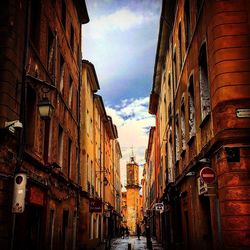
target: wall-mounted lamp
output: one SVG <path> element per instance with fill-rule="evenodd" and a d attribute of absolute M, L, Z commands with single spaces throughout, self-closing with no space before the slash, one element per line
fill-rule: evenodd
<path fill-rule="evenodd" d="M 195 174 L 195 172 L 189 172 L 184 176 L 188 176 L 186 177 L 190 176 L 194 176 Z"/>
<path fill-rule="evenodd" d="M 206 158 L 203 158 L 197 161 L 200 163 L 209 164 L 210 163 L 210 159 Z"/>
<path fill-rule="evenodd" d="M 50 119 L 53 113 L 54 109 L 53 105 L 51 103 L 47 97 L 43 97 L 43 99 L 39 102 L 38 106 L 40 115 L 42 119 L 47 120 L 45 119 Z"/>

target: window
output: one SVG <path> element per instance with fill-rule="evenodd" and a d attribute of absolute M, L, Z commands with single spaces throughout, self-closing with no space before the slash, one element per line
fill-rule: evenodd
<path fill-rule="evenodd" d="M 48 58 L 47 59 L 47 68 L 50 75 L 51 76 L 54 78 L 55 59 L 55 38 L 53 33 L 50 28 L 49 26 L 48 28 L 48 49 L 47 54 Z"/>
<path fill-rule="evenodd" d="M 73 87 L 73 80 L 71 76 L 69 78 L 69 96 L 68 100 L 69 104 L 68 102 L 70 108 L 72 108 L 72 101 Z"/>
<path fill-rule="evenodd" d="M 74 29 L 71 23 L 70 34 L 70 45 L 73 52 L 74 52 Z"/>
<path fill-rule="evenodd" d="M 46 119 L 44 124 L 45 124 L 44 130 L 44 134 L 43 151 L 43 157 L 45 165 L 47 163 L 48 163 L 49 150 L 50 144 L 50 120 L 48 119 Z"/>
<path fill-rule="evenodd" d="M 190 78 L 189 82 L 188 93 L 188 109 L 189 123 L 188 121 L 189 127 L 189 138 L 190 138 L 195 135 L 196 131 L 195 126 L 195 110 L 194 93 L 194 89 L 193 74 Z"/>
<path fill-rule="evenodd" d="M 184 14 L 185 30 L 185 47 L 187 48 L 189 44 L 191 36 L 190 38 L 190 9 L 189 0 L 187 0 L 185 1 L 184 10 Z"/>
<path fill-rule="evenodd" d="M 28 84 L 27 93 L 27 114 L 29 114 L 27 117 L 27 131 L 29 131 L 29 133 L 27 133 L 27 146 L 28 148 L 32 148 L 34 146 L 34 142 L 36 129 L 35 130 L 36 124 L 36 111 L 37 107 L 36 102 L 36 93 L 34 89 L 30 86 Z"/>
<path fill-rule="evenodd" d="M 181 33 L 182 35 L 181 28 L 181 23 L 180 21 L 178 28 L 178 39 L 179 55 L 179 70 L 181 73 L 182 61 L 182 37 Z"/>
<path fill-rule="evenodd" d="M 196 0 L 196 18 L 198 18 L 201 7 L 202 0 Z"/>
<path fill-rule="evenodd" d="M 41 9 L 41 1 L 39 0 L 32 0 L 31 2 L 31 6 L 30 23 L 30 38 L 33 44 L 36 48 L 39 48 L 40 29 Z"/>
<path fill-rule="evenodd" d="M 201 114 L 202 122 L 206 116 L 210 113 L 210 88 L 208 78 L 207 56 L 206 53 L 206 44 L 204 43 L 201 48 L 200 50 L 199 59 L 199 75 L 200 89 L 201 109 Z"/>
<path fill-rule="evenodd" d="M 60 55 L 60 91 L 63 95 L 64 85 L 64 81 L 65 67 L 65 63 L 64 59 L 62 55 Z"/>
<path fill-rule="evenodd" d="M 71 164 L 72 150 L 72 141 L 69 137 L 68 139 L 68 178 L 70 178 L 71 168 Z"/>
<path fill-rule="evenodd" d="M 173 58 L 173 80 L 174 90 L 176 90 L 177 80 L 177 72 L 176 57 L 176 51 L 174 51 Z"/>
<path fill-rule="evenodd" d="M 62 14 L 61 18 L 62 24 L 65 30 L 66 26 L 66 5 L 64 0 L 62 0 Z"/>
<path fill-rule="evenodd" d="M 185 123 L 185 100 L 183 95 L 181 103 L 181 134 L 182 146 L 182 150 L 185 150 L 186 148 L 186 138 L 185 140 L 186 136 Z"/>
<path fill-rule="evenodd" d="M 63 163 L 63 129 L 59 124 L 58 129 L 58 161 L 60 166 L 62 167 Z"/>
<path fill-rule="evenodd" d="M 176 160 L 177 162 L 180 158 L 180 149 L 179 134 L 179 122 L 178 113 L 175 118 L 175 150 L 176 148 L 175 152 L 176 150 L 175 154 Z"/>
<path fill-rule="evenodd" d="M 173 158 L 172 153 L 173 155 L 172 141 L 171 137 L 170 137 L 168 145 L 168 178 L 169 182 L 173 182 L 174 181 L 173 176 Z M 171 128 L 170 131 L 172 130 Z"/>

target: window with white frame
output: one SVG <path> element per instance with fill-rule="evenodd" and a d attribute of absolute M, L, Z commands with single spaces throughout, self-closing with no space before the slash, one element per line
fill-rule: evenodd
<path fill-rule="evenodd" d="M 196 132 L 195 115 L 195 108 L 194 91 L 194 87 L 193 74 L 190 78 L 189 82 L 188 93 L 188 117 L 189 133 L 189 138 L 194 137 Z"/>
<path fill-rule="evenodd" d="M 200 90 L 201 110 L 201 120 L 203 121 L 206 116 L 210 113 L 210 88 L 208 78 L 208 70 L 207 61 L 206 48 L 206 44 L 204 43 L 201 48 L 200 50 L 199 57 L 199 76 Z"/>
<path fill-rule="evenodd" d="M 186 136 L 185 121 L 185 100 L 183 95 L 181 102 L 181 134 L 182 146 L 182 150 L 185 150 L 186 148 Z"/>

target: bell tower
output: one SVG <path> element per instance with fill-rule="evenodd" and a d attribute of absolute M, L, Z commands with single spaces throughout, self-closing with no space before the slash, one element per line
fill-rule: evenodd
<path fill-rule="evenodd" d="M 126 166 L 127 168 L 127 183 L 126 187 L 127 191 L 127 225 L 132 235 L 136 233 L 136 224 L 138 221 L 139 198 L 139 193 L 140 189 L 139 182 L 139 165 L 136 163 L 134 154 L 132 149 L 132 154 L 129 161 Z"/>

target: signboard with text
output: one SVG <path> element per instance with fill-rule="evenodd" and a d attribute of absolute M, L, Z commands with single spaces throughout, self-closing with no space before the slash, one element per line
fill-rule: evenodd
<path fill-rule="evenodd" d="M 203 181 L 200 177 L 197 179 L 198 189 L 198 193 L 199 195 L 206 194 L 208 192 L 208 188 L 207 184 L 203 182 Z"/>
<path fill-rule="evenodd" d="M 102 200 L 98 199 L 90 199 L 89 202 L 89 212 L 94 212 L 99 213 L 97 212 L 102 212 Z"/>

